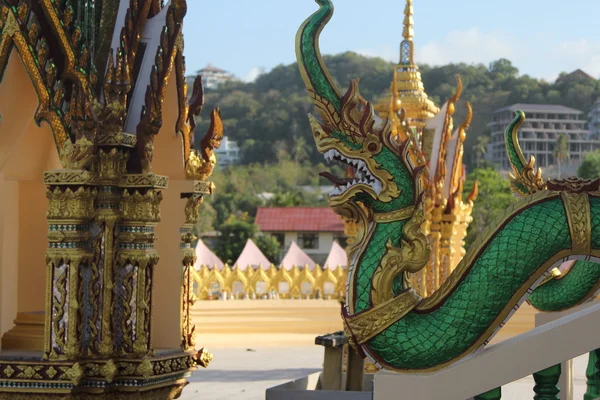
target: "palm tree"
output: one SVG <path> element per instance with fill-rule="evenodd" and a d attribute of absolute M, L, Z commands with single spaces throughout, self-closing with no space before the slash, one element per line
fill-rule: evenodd
<path fill-rule="evenodd" d="M 561 165 L 563 161 L 568 161 L 570 156 L 569 151 L 569 147 L 568 138 L 563 132 L 558 135 L 557 141 L 554 148 L 553 155 L 556 161 L 558 168 L 558 178 L 561 179 Z"/>
<path fill-rule="evenodd" d="M 484 157 L 487 152 L 487 147 L 489 143 L 490 138 L 487 136 L 482 135 L 477 137 L 477 141 L 475 145 L 474 144 L 474 149 L 476 160 L 476 167 L 478 168 L 480 167 Z"/>

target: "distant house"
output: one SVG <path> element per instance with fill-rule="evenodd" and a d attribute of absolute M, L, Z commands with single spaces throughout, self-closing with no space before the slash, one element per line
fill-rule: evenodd
<path fill-rule="evenodd" d="M 320 265 L 324 264 L 334 240 L 345 244 L 344 226 L 340 217 L 328 207 L 259 207 L 255 221 L 262 232 L 276 238 L 280 244 L 282 254 L 295 242 L 313 260 Z"/>
<path fill-rule="evenodd" d="M 571 81 L 576 79 L 585 81 L 586 80 L 593 81 L 597 80 L 595 78 L 584 71 L 580 69 L 578 69 L 570 73 L 562 75 L 557 78 L 556 82 L 567 81 Z"/>
<path fill-rule="evenodd" d="M 197 72 L 198 75 L 201 75 L 203 87 L 209 89 L 216 89 L 220 85 L 226 82 L 239 80 L 235 76 L 227 71 L 209 64 L 207 66 Z"/>

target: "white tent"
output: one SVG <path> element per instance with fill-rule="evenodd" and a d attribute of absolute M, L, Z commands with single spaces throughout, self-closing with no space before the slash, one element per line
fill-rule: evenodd
<path fill-rule="evenodd" d="M 269 268 L 271 263 L 269 261 L 251 239 L 248 239 L 245 246 L 240 255 L 234 264 L 235 267 L 242 271 L 246 270 L 249 266 L 255 269 L 259 267 L 259 264 L 265 271 Z"/>
<path fill-rule="evenodd" d="M 337 241 L 334 241 L 332 245 L 328 256 L 324 264 L 324 268 L 328 268 L 330 270 L 335 270 L 338 266 L 343 268 L 347 268 L 347 261 L 348 261 L 346 252 Z"/>
<path fill-rule="evenodd" d="M 294 265 L 298 267 L 302 267 L 307 266 L 309 270 L 313 271 L 316 265 L 314 261 L 297 245 L 293 240 L 289 248 L 280 265 L 280 268 L 284 268 L 288 270 L 292 269 Z"/>
<path fill-rule="evenodd" d="M 200 238 L 195 248 L 195 253 L 197 258 L 194 267 L 197 270 L 199 270 L 201 266 L 206 266 L 210 268 L 216 268 L 221 271 L 224 267 L 223 262 L 211 251 Z"/>

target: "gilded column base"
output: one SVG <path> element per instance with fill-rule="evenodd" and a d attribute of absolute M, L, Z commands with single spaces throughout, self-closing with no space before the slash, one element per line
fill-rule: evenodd
<path fill-rule="evenodd" d="M 0 351 L 0 399 L 62 399 L 66 398 L 73 399 L 177 399 L 187 382 L 186 378 L 195 370 L 198 365 L 202 366 L 205 361 L 201 352 L 197 354 L 175 350 L 156 351 L 156 356 L 142 359 L 121 359 L 82 361 L 50 361 L 42 359 L 42 352 L 18 351 Z"/>

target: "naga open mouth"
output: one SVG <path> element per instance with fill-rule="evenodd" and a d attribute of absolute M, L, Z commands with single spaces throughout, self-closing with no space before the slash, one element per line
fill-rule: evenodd
<path fill-rule="evenodd" d="M 339 178 L 328 172 L 323 172 L 318 175 L 325 177 L 333 183 L 335 187 L 330 196 L 341 195 L 351 188 L 358 185 L 365 185 L 373 189 L 376 195 L 380 194 L 382 190 L 382 185 L 380 181 L 371 174 L 367 167 L 365 162 L 361 160 L 349 158 L 343 155 L 335 149 L 331 149 L 324 153 L 324 157 L 327 163 L 334 162 L 343 167 L 350 167 L 352 171 L 352 177 L 348 178 Z"/>

